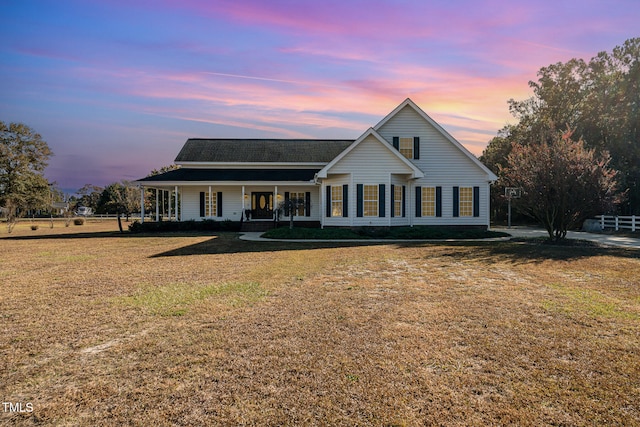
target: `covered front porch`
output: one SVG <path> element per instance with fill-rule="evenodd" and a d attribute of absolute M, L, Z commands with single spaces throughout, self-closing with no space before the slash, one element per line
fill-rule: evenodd
<path fill-rule="evenodd" d="M 292 215 L 294 222 L 303 223 L 307 226 L 311 224 L 320 224 L 319 205 L 319 186 L 314 184 L 285 182 L 275 183 L 257 183 L 241 185 L 221 182 L 201 183 L 183 183 L 168 185 L 141 185 L 142 190 L 150 190 L 152 195 L 151 206 L 147 205 L 156 221 L 167 220 L 181 221 L 196 220 L 237 221 L 245 224 L 254 223 L 274 223 L 278 221 L 288 221 Z M 286 202 L 293 199 L 304 200 L 294 209 L 285 209 Z M 149 191 L 142 191 L 141 205 L 145 205 L 145 195 Z M 142 218 L 147 214 L 143 207 Z"/>

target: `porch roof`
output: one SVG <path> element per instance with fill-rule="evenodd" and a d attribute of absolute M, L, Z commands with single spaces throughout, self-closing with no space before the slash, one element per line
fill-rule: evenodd
<path fill-rule="evenodd" d="M 210 169 L 180 168 L 165 173 L 143 178 L 136 181 L 142 183 L 151 183 L 178 182 L 182 181 L 187 182 L 222 181 L 240 181 L 255 182 L 290 181 L 308 182 L 313 181 L 315 175 L 320 169 Z"/>

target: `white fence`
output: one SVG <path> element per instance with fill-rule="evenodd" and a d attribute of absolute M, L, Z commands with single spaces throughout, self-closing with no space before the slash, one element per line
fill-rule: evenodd
<path fill-rule="evenodd" d="M 621 230 L 630 230 L 634 232 L 640 229 L 640 217 L 634 215 L 630 216 L 613 216 L 601 215 L 597 217 L 599 220 L 601 229 L 613 229 L 617 231 Z"/>

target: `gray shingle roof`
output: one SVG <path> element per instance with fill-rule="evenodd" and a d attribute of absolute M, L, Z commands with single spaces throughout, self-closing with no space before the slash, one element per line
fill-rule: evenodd
<path fill-rule="evenodd" d="M 254 182 L 261 181 L 293 181 L 308 182 L 313 180 L 315 175 L 319 169 L 202 169 L 180 168 L 161 174 L 151 176 L 138 180 L 140 182 L 155 182 L 160 183 L 164 182 L 187 181 L 250 181 Z"/>
<path fill-rule="evenodd" d="M 175 160 L 176 163 L 185 162 L 252 162 L 295 163 L 328 163 L 351 144 L 355 140 L 315 140 L 293 139 L 199 139 L 193 138 L 187 140 Z"/>

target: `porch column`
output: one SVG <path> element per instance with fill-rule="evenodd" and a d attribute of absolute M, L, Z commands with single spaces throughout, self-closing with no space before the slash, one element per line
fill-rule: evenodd
<path fill-rule="evenodd" d="M 273 218 L 275 219 L 277 215 L 277 212 L 276 212 L 278 204 L 277 195 L 278 197 L 278 188 L 276 184 L 275 188 L 273 200 L 273 204 L 272 208 L 273 212 Z"/>
<path fill-rule="evenodd" d="M 407 211 L 409 219 L 409 226 L 413 228 L 414 222 L 415 210 L 414 205 L 415 195 L 415 191 L 413 188 L 413 180 L 408 182 L 407 196 L 408 196 L 407 204 L 408 202 Z"/>
<path fill-rule="evenodd" d="M 389 175 L 388 189 L 385 193 L 385 206 L 390 206 L 388 217 L 388 224 L 390 228 L 392 225 L 392 213 L 395 207 L 390 204 L 392 203 L 387 203 L 387 200 L 391 201 L 394 196 L 394 195 L 391 194 L 392 184 L 392 175 L 390 172 Z M 389 197 L 386 197 L 388 193 Z M 385 214 L 386 216 L 386 211 Z"/>
<path fill-rule="evenodd" d="M 168 204 L 168 220 L 171 221 L 172 212 L 171 205 L 171 191 L 169 190 L 167 190 Z"/>
<path fill-rule="evenodd" d="M 140 186 L 141 194 L 141 223 L 144 223 L 144 218 L 145 214 L 144 209 L 144 191 L 145 191 L 143 186 Z"/>
<path fill-rule="evenodd" d="M 178 216 L 178 187 L 176 184 L 175 189 L 175 213 L 176 221 L 180 221 L 180 219 Z"/>
<path fill-rule="evenodd" d="M 208 187 L 209 202 L 208 205 L 209 216 L 213 216 L 217 216 L 217 212 L 216 215 L 212 212 L 212 189 L 210 185 Z"/>
<path fill-rule="evenodd" d="M 321 182 L 320 201 L 321 199 L 320 206 L 320 215 L 321 229 L 325 228 L 324 227 L 325 218 L 326 210 L 326 204 L 327 202 L 325 194 L 326 193 L 324 180 Z"/>
<path fill-rule="evenodd" d="M 157 187 L 155 190 L 155 201 L 156 212 L 155 219 L 157 223 L 159 220 L 159 191 Z"/>

